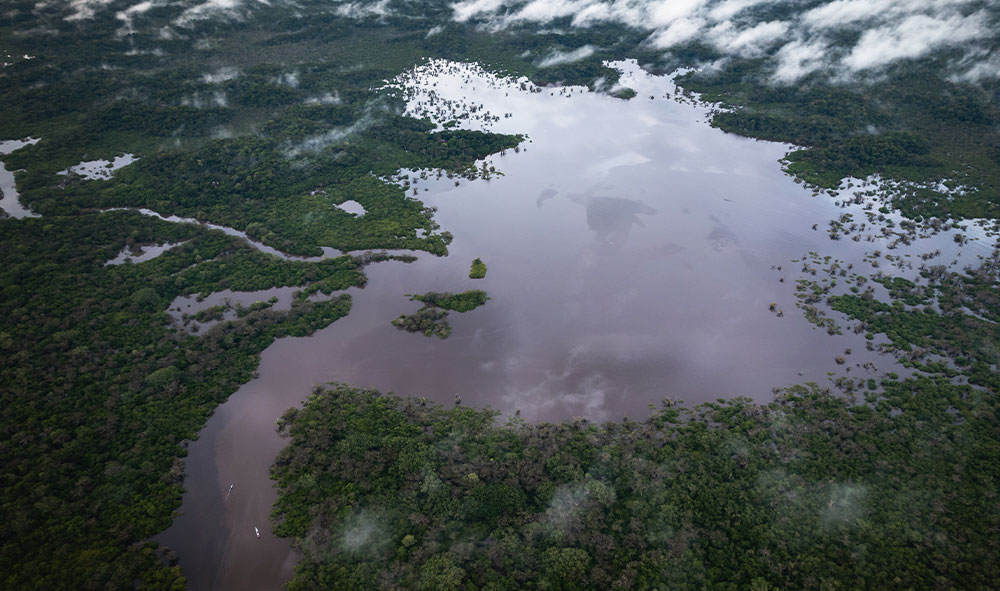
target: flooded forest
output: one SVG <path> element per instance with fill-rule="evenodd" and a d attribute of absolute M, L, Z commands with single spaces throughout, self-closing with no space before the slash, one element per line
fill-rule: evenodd
<path fill-rule="evenodd" d="M 688 0 L 477 1 L 13 0 L 0 20 L 0 397 L 0 587 L 14 589 L 304 590 L 309 589 L 994 589 L 1000 576 L 1000 397 L 1000 245 L 1000 13 L 991 2 Z"/>

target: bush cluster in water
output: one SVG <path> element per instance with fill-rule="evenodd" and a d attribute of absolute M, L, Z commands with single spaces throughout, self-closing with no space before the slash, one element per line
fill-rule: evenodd
<path fill-rule="evenodd" d="M 469 277 L 475 279 L 479 279 L 484 278 L 487 272 L 487 265 L 479 258 L 477 258 L 472 262 Z"/>
<path fill-rule="evenodd" d="M 403 315 L 392 321 L 393 325 L 400 329 L 410 332 L 418 332 L 428 337 L 435 335 L 443 339 L 450 335 L 451 329 L 447 319 L 449 310 L 461 313 L 472 310 L 486 303 L 489 298 L 483 290 L 470 290 L 459 294 L 429 292 L 425 294 L 412 295 L 409 299 L 423 302 L 424 306 L 414 314 Z"/>

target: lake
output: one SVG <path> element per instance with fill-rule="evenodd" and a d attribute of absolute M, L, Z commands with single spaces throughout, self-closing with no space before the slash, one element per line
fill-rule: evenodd
<path fill-rule="evenodd" d="M 773 397 L 773 388 L 810 381 L 829 386 L 832 376 L 878 377 L 888 371 L 904 373 L 892 357 L 866 350 L 865 341 L 835 312 L 844 334 L 833 336 L 806 321 L 796 304 L 796 279 L 812 278 L 806 253 L 829 255 L 865 275 L 880 269 L 915 279 L 923 254 L 941 251 L 925 263 L 960 267 L 993 250 L 993 239 L 974 223 L 962 232 L 973 240 L 960 247 L 951 230 L 902 243 L 893 229 L 901 219 L 892 212 L 879 220 L 877 181 L 857 181 L 835 198 L 803 187 L 781 172 L 779 161 L 792 147 L 728 135 L 707 125 L 711 106 L 678 97 L 670 78 L 647 75 L 633 63 L 622 61 L 623 83 L 638 92 L 630 102 L 576 88 L 537 89 L 491 76 L 471 65 L 436 62 L 396 80 L 407 92 L 410 113 L 431 114 L 440 125 L 472 111 L 458 126 L 528 135 L 521 149 L 486 159 L 503 175 L 471 181 L 405 171 L 420 199 L 437 210 L 435 220 L 455 237 L 446 258 L 419 253 L 417 263 L 385 262 L 368 266 L 368 286 L 352 290 L 352 314 L 309 338 L 282 338 L 263 353 L 258 376 L 220 406 L 188 453 L 182 515 L 157 540 L 175 549 L 192 589 L 277 589 L 290 578 L 296 556 L 285 541 L 272 536 L 268 513 L 276 497 L 267 471 L 284 442 L 274 432 L 275 420 L 290 406 L 298 405 L 317 384 L 335 381 L 450 403 L 493 407 L 506 416 L 518 411 L 529 421 L 556 421 L 580 415 L 596 420 L 641 419 L 665 397 L 694 403 L 743 395 L 765 403 Z M 484 306 L 464 314 L 450 313 L 452 333 L 447 341 L 399 331 L 389 321 L 421 307 L 405 294 L 484 289 L 492 299 Z M 831 239 L 828 223 L 847 214 L 857 227 Z M 470 262 L 478 256 L 489 266 L 484 280 L 468 279 Z M 183 312 L 192 313 L 198 307 L 185 300 Z"/>

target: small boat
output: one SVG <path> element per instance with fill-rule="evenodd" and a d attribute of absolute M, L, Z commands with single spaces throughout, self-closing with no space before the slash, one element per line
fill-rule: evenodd
<path fill-rule="evenodd" d="M 260 539 L 260 533 L 259 529 L 255 526 L 254 528 L 255 532 L 257 538 Z"/>
<path fill-rule="evenodd" d="M 226 498 L 228 499 L 228 498 L 232 491 L 234 486 L 232 483 L 228 491 L 227 492 Z"/>

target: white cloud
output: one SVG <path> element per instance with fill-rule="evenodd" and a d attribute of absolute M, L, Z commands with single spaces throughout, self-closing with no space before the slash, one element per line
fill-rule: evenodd
<path fill-rule="evenodd" d="M 647 10 L 649 19 L 649 24 L 655 27 L 669 26 L 682 19 L 688 19 L 707 4 L 706 0 L 669 0 L 671 1 L 653 2 Z"/>
<path fill-rule="evenodd" d="M 712 19 L 718 21 L 723 21 L 728 20 L 741 13 L 748 8 L 762 4 L 771 2 L 774 0 L 726 0 L 713 7 L 709 14 Z"/>
<path fill-rule="evenodd" d="M 281 74 L 274 79 L 274 83 L 292 88 L 298 88 L 299 84 L 299 80 L 298 73 L 293 71 Z"/>
<path fill-rule="evenodd" d="M 463 22 L 480 15 L 494 12 L 505 4 L 505 0 L 466 0 L 453 5 L 454 21 Z"/>
<path fill-rule="evenodd" d="M 357 19 L 362 19 L 371 16 L 378 16 L 380 17 L 389 15 L 391 11 L 388 6 L 390 0 L 379 0 L 376 2 L 353 2 L 341 5 L 336 9 L 336 13 L 341 16 Z"/>
<path fill-rule="evenodd" d="M 921 57 L 940 47 L 961 45 L 969 41 L 984 38 L 993 33 L 984 26 L 985 16 L 981 11 L 965 17 L 958 15 L 940 19 L 925 15 L 914 15 L 896 24 L 888 25 L 865 31 L 857 44 L 843 62 L 849 69 L 857 71 L 879 67 L 901 59 Z"/>
<path fill-rule="evenodd" d="M 79 21 L 93 18 L 96 11 L 111 3 L 114 0 L 70 0 L 68 7 L 73 10 L 73 13 L 65 18 L 66 21 Z"/>
<path fill-rule="evenodd" d="M 651 42 L 655 47 L 663 49 L 687 42 L 698 36 L 704 26 L 705 22 L 700 19 L 682 19 L 673 23 L 667 28 L 657 33 L 651 38 Z"/>
<path fill-rule="evenodd" d="M 612 14 L 608 6 L 602 3 L 594 3 L 584 8 L 575 14 L 573 20 L 573 26 L 587 26 L 594 22 L 612 20 Z"/>
<path fill-rule="evenodd" d="M 547 25 L 558 19 L 569 18 L 576 28 L 603 22 L 617 23 L 649 32 L 648 43 L 655 48 L 664 49 L 699 40 L 715 48 L 726 58 L 767 56 L 773 65 L 773 81 L 791 83 L 814 71 L 826 70 L 835 78 L 847 80 L 855 72 L 879 68 L 899 60 L 916 59 L 943 48 L 960 47 L 967 50 L 977 42 L 999 38 L 1000 22 L 981 6 L 997 4 L 997 0 L 836 0 L 805 4 L 796 0 L 464 0 L 452 5 L 454 21 L 480 20 L 490 29 L 529 24 Z M 995 61 L 963 63 L 964 75 L 970 79 L 991 78 L 996 70 Z M 844 31 L 857 31 L 859 42 L 846 49 L 831 42 L 831 35 Z M 771 8 L 780 8 L 781 20 L 774 20 Z"/>
<path fill-rule="evenodd" d="M 180 16 L 175 20 L 175 24 L 182 26 L 187 25 L 194 21 L 207 19 L 220 16 L 232 16 L 236 14 L 236 11 L 242 4 L 241 0 L 206 0 L 205 2 L 196 5 L 184 10 Z"/>
<path fill-rule="evenodd" d="M 824 41 L 819 40 L 812 43 L 808 43 L 797 40 L 784 45 L 776 54 L 777 66 L 774 76 L 775 81 L 781 83 L 791 83 L 824 66 L 824 62 L 829 52 L 829 48 Z"/>
<path fill-rule="evenodd" d="M 568 52 L 554 51 L 551 52 L 539 62 L 538 66 L 542 68 L 579 61 L 594 54 L 595 50 L 593 46 L 589 45 L 585 45 L 577 49 Z"/>
<path fill-rule="evenodd" d="M 820 28 L 831 28 L 845 26 L 889 12 L 893 8 L 894 0 L 837 0 L 808 11 L 803 15 L 802 22 L 808 26 Z"/>
<path fill-rule="evenodd" d="M 591 3 L 585 0 L 579 2 L 574 0 L 532 0 L 525 5 L 513 18 L 516 20 L 521 20 L 537 22 L 547 22 L 559 18 L 576 14 Z"/>
<path fill-rule="evenodd" d="M 239 70 L 234 67 L 223 67 L 213 72 L 204 74 L 202 77 L 202 81 L 208 84 L 216 84 L 234 79 L 239 76 Z"/>
<path fill-rule="evenodd" d="M 129 7 L 117 13 L 116 16 L 119 20 L 123 20 L 127 21 L 137 14 L 143 14 L 155 6 L 154 2 L 151 0 L 145 0 Z"/>
<path fill-rule="evenodd" d="M 748 57 L 757 55 L 787 35 L 790 24 L 782 21 L 765 22 L 743 30 L 738 30 L 729 20 L 709 30 L 709 35 L 716 47 L 728 53 L 736 54 Z"/>
<path fill-rule="evenodd" d="M 984 80 L 995 79 L 1000 79 L 1000 52 L 988 54 L 984 59 L 981 55 L 976 61 L 972 61 L 971 67 L 966 63 L 958 65 L 958 69 L 963 70 L 959 73 L 954 74 L 948 79 L 955 82 L 977 83 Z"/>

